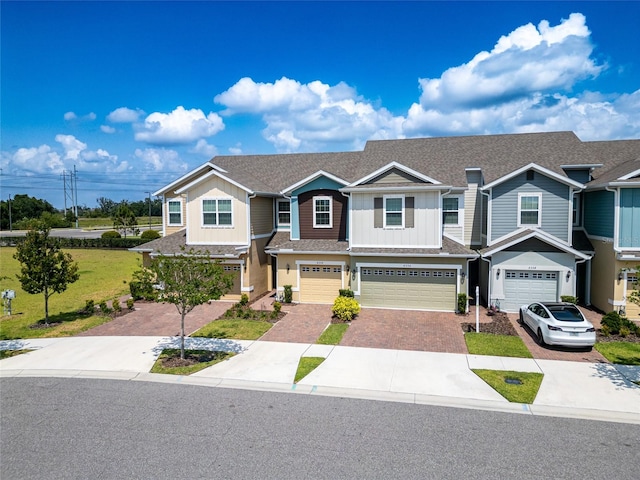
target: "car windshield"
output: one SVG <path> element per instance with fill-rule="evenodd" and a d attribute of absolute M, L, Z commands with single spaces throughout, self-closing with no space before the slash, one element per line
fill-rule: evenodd
<path fill-rule="evenodd" d="M 548 309 L 551 313 L 553 317 L 560 321 L 573 322 L 580 322 L 584 320 L 580 312 L 576 307 L 572 306 L 549 306 Z"/>

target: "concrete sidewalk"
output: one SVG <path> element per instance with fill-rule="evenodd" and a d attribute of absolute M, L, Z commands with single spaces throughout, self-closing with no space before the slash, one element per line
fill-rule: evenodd
<path fill-rule="evenodd" d="M 45 376 L 103 378 L 184 383 L 198 385 L 334 396 L 482 409 L 530 414 L 581 418 L 640 424 L 640 387 L 630 381 L 640 381 L 640 367 L 443 353 L 259 341 L 244 341 L 186 338 L 187 347 L 237 352 L 234 357 L 187 377 L 147 373 L 164 348 L 178 346 L 178 337 L 114 337 L 102 336 L 4 341 L 0 342 L 0 349 L 31 349 L 35 351 L 0 361 L 0 377 Z M 532 405 L 513 404 L 508 402 L 472 372 L 475 368 L 540 372 L 544 377 L 538 396 Z M 292 384 L 300 357 L 323 357 L 327 360 L 297 384 Z"/>

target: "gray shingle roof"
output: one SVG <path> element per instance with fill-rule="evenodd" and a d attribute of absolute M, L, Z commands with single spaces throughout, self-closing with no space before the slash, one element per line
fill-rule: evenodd
<path fill-rule="evenodd" d="M 314 239 L 290 240 L 290 236 L 288 232 L 279 232 L 274 235 L 265 248 L 267 251 L 285 253 L 286 251 L 299 252 L 338 253 L 344 254 L 348 253 L 349 242 L 345 241 L 341 241 L 324 239 Z"/>
<path fill-rule="evenodd" d="M 209 252 L 210 256 L 215 257 L 238 257 L 240 252 L 232 245 L 200 245 L 194 244 L 186 245 L 186 230 L 184 229 L 161 238 L 153 240 L 134 248 L 130 249 L 131 251 L 142 252 L 148 252 L 152 255 L 166 255 L 168 256 L 182 253 L 183 249 L 205 252 Z"/>
<path fill-rule="evenodd" d="M 359 255 L 378 255 L 382 254 L 391 256 L 395 255 L 412 256 L 410 255 L 434 257 L 459 256 L 473 258 L 478 257 L 478 253 L 452 240 L 447 237 L 443 237 L 442 242 L 442 248 L 367 248 L 355 247 L 351 249 L 351 253 Z"/>

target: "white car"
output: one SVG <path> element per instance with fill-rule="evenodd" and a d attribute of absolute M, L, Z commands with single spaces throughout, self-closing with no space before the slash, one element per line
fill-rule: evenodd
<path fill-rule="evenodd" d="M 587 321 L 581 311 L 574 305 L 570 303 L 553 303 L 546 302 L 523 305 L 520 309 L 520 322 L 525 324 L 536 334 L 539 345 L 555 345 L 569 347 L 591 347 L 595 344 L 596 338 L 595 329 L 591 323 Z"/>

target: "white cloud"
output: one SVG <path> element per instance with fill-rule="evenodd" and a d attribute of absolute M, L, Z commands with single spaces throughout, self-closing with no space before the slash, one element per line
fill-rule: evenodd
<path fill-rule="evenodd" d="M 206 140 L 200 138 L 196 144 L 196 146 L 189 151 L 192 153 L 196 153 L 204 156 L 209 158 L 214 156 L 217 154 L 217 150 L 215 146 L 208 144 Z"/>
<path fill-rule="evenodd" d="M 112 134 L 116 132 L 116 130 L 114 127 L 106 125 L 102 125 L 101 124 L 100 129 L 103 133 Z"/>
<path fill-rule="evenodd" d="M 55 136 L 55 140 L 61 144 L 64 149 L 65 153 L 64 159 L 77 160 L 79 157 L 81 152 L 87 148 L 87 144 L 82 142 L 78 140 L 72 135 L 67 135 L 59 134 Z"/>
<path fill-rule="evenodd" d="M 64 163 L 59 154 L 52 149 L 49 145 L 43 144 L 38 147 L 24 148 L 20 148 L 12 154 L 8 152 L 3 152 L 3 168 L 7 168 L 9 171 L 22 170 L 38 173 L 44 172 L 51 173 L 61 173 L 64 169 Z"/>
<path fill-rule="evenodd" d="M 229 115 L 237 113 L 260 113 L 267 127 L 263 130 L 263 137 L 273 144 L 278 151 L 286 152 L 300 150 L 313 151 L 328 143 L 343 143 L 349 148 L 360 148 L 368 138 L 398 138 L 402 136 L 401 127 L 403 118 L 394 117 L 385 109 L 377 109 L 370 103 L 358 96 L 354 88 L 342 82 L 332 87 L 317 80 L 306 85 L 284 77 L 273 83 L 255 83 L 251 78 L 243 78 L 228 90 L 215 97 L 215 101 L 223 105 L 227 108 L 224 114 Z"/>
<path fill-rule="evenodd" d="M 196 109 L 185 110 L 183 106 L 178 106 L 175 110 L 167 114 L 158 112 L 154 112 L 147 117 L 142 125 L 137 126 L 138 130 L 135 135 L 136 140 L 158 145 L 186 144 L 203 138 L 212 136 L 224 129 L 224 124 L 220 115 L 210 112 L 206 117 L 202 110 Z"/>
<path fill-rule="evenodd" d="M 141 161 L 145 166 L 147 170 L 151 170 L 157 172 L 161 172 L 165 171 L 170 172 L 182 172 L 187 170 L 187 163 L 183 161 L 175 150 L 167 149 L 145 148 L 147 149 L 135 149 L 135 157 Z"/>
<path fill-rule="evenodd" d="M 109 113 L 106 118 L 109 122 L 116 123 L 132 123 L 137 122 L 140 117 L 145 114 L 143 110 L 137 109 L 133 110 L 126 107 L 120 107 Z"/>
<path fill-rule="evenodd" d="M 481 108 L 527 97 L 535 93 L 568 90 L 579 81 L 597 76 L 605 68 L 590 58 L 593 48 L 589 38 L 590 33 L 585 23 L 585 16 L 575 13 L 555 27 L 550 27 L 548 21 L 542 20 L 537 29 L 531 24 L 519 27 L 508 35 L 500 38 L 491 52 L 481 51 L 468 63 L 448 69 L 440 78 L 418 80 L 423 92 L 419 104 L 426 110 L 452 111 L 458 109 Z"/>
<path fill-rule="evenodd" d="M 96 115 L 93 111 L 81 117 L 78 117 L 78 116 L 75 112 L 71 111 L 64 113 L 64 119 L 69 122 L 74 121 L 92 121 L 96 119 Z"/>
<path fill-rule="evenodd" d="M 74 112 L 70 111 L 64 114 L 64 119 L 67 121 L 75 120 L 77 117 L 77 116 Z"/>

